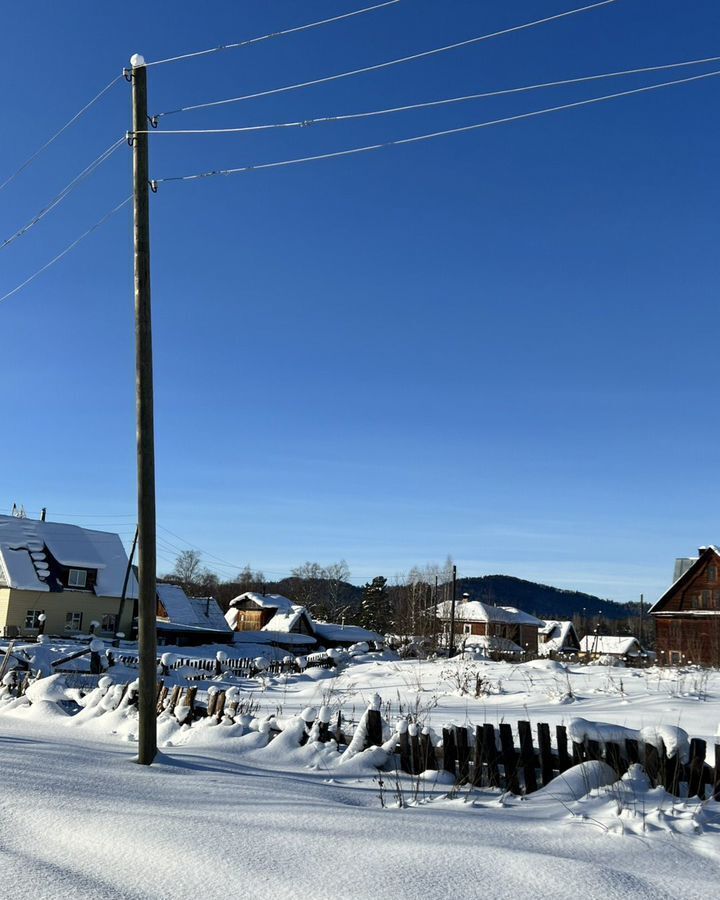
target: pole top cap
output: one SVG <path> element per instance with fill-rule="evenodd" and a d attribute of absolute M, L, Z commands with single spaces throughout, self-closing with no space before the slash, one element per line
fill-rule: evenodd
<path fill-rule="evenodd" d="M 136 53 L 131 56 L 130 63 L 133 68 L 140 67 L 145 65 L 145 60 L 142 54 Z"/>

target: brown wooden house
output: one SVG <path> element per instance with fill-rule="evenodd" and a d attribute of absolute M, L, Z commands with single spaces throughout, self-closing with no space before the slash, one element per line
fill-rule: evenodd
<path fill-rule="evenodd" d="M 720 550 L 714 546 L 700 548 L 697 557 L 677 559 L 675 567 L 675 581 L 649 611 L 654 618 L 656 629 L 656 645 L 659 661 L 673 664 L 694 663 L 706 666 L 720 666 Z"/>
<path fill-rule="evenodd" d="M 478 601 L 464 600 L 456 603 L 454 628 L 456 645 L 466 647 L 483 647 L 489 651 L 496 651 L 506 653 L 525 653 L 536 654 L 538 649 L 538 630 L 543 623 L 538 618 L 512 607 L 495 607 Z M 440 604 L 437 608 L 437 616 L 448 636 L 451 617 L 451 605 L 449 601 Z"/>

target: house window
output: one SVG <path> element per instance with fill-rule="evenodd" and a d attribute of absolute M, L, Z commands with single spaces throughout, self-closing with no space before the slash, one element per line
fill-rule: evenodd
<path fill-rule="evenodd" d="M 707 577 L 708 581 L 715 582 L 717 579 L 717 565 L 709 565 L 707 571 Z"/>
<path fill-rule="evenodd" d="M 66 615 L 65 630 L 70 631 L 76 631 L 81 629 L 82 621 L 82 612 L 67 612 Z"/>
<path fill-rule="evenodd" d="M 68 587 L 84 588 L 86 587 L 87 579 L 87 571 L 83 569 L 71 569 L 69 570 L 68 583 Z"/>
<path fill-rule="evenodd" d="M 106 614 L 102 616 L 101 625 L 101 631 L 106 632 L 115 633 L 117 628 L 117 615 L 113 614 Z"/>
<path fill-rule="evenodd" d="M 39 616 L 44 613 L 44 609 L 36 609 L 32 610 L 27 610 L 26 614 L 24 627 L 27 629 L 38 629 L 40 626 Z"/>
<path fill-rule="evenodd" d="M 680 651 L 670 651 L 670 663 L 673 665 L 679 665 L 681 661 L 681 655 Z"/>
<path fill-rule="evenodd" d="M 463 625 L 463 633 L 466 635 L 470 635 L 472 632 L 472 628 L 471 624 L 467 623 Z"/>

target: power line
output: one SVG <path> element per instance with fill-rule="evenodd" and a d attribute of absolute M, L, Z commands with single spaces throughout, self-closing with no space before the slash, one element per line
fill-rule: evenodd
<path fill-rule="evenodd" d="M 142 134 L 163 135 L 207 135 L 240 133 L 297 127 L 306 127 L 312 125 L 345 121 L 429 108 L 475 100 L 526 92 L 547 88 L 571 85 L 609 78 L 661 71 L 720 61 L 720 56 L 711 57 L 668 64 L 635 68 L 604 73 L 483 92 L 356 113 L 326 116 L 286 122 L 223 128 L 161 130 L 154 128 L 138 132 Z"/>
<path fill-rule="evenodd" d="M 42 152 L 46 149 L 111 89 L 122 77 L 122 75 L 118 75 L 73 116 L 17 169 L 0 185 L 0 191 L 8 185 L 40 156 Z"/>
<path fill-rule="evenodd" d="M 132 200 L 132 195 L 125 199 L 106 214 L 47 263 L 37 270 L 29 277 L 10 291 L 0 297 L 0 303 L 4 302 L 18 292 L 45 271 L 62 258 L 79 244 L 83 240 L 100 227 L 124 206 Z"/>
<path fill-rule="evenodd" d="M 75 188 L 98 168 L 125 142 L 125 138 L 121 138 L 104 151 L 74 178 L 70 183 L 24 226 L 0 244 L 0 250 L 4 249 L 26 233 L 64 200 Z"/>
<path fill-rule="evenodd" d="M 353 155 L 361 153 L 429 140 L 434 138 L 476 130 L 496 125 L 509 123 L 564 110 L 581 107 L 604 101 L 655 90 L 666 87 L 695 81 L 720 75 L 720 70 L 715 70 L 710 72 L 671 81 L 556 106 L 445 130 L 333 152 L 275 162 L 250 165 L 222 170 L 215 170 L 191 175 L 167 177 L 153 180 L 154 185 L 167 182 L 196 180 L 210 177 L 237 174 Z"/>
<path fill-rule="evenodd" d="M 165 116 L 238 102 L 286 92 L 325 83 L 344 78 L 379 70 L 474 44 L 511 33 L 517 32 L 611 4 L 618 0 L 601 0 L 595 3 L 547 17 L 518 25 L 451 44 L 373 65 L 364 67 L 308 81 L 231 98 L 192 105 L 156 114 L 151 118 L 154 122 Z"/>
<path fill-rule="evenodd" d="M 333 23 L 397 4 L 401 0 L 387 0 L 380 3 L 343 14 L 306 24 L 266 34 L 261 36 L 219 46 L 146 63 L 148 67 L 199 57 L 227 50 L 245 47 L 274 38 L 305 31 L 324 25 Z"/>

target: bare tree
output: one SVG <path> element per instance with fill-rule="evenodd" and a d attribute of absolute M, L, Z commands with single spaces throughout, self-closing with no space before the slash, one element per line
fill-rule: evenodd
<path fill-rule="evenodd" d="M 329 565 L 325 568 L 326 586 L 326 593 L 322 611 L 329 621 L 337 621 L 342 615 L 343 610 L 347 605 L 347 598 L 345 594 L 345 588 L 350 576 L 350 571 L 347 563 L 344 559 Z"/>
<path fill-rule="evenodd" d="M 200 580 L 202 570 L 201 561 L 201 553 L 195 550 L 185 550 L 180 552 L 176 559 L 172 577 L 176 579 L 183 584 L 193 584 Z"/>
<path fill-rule="evenodd" d="M 308 561 L 292 569 L 289 587 L 292 593 L 292 598 L 297 604 L 307 607 L 313 614 L 322 612 L 322 603 L 325 593 L 326 571 L 319 563 Z"/>

